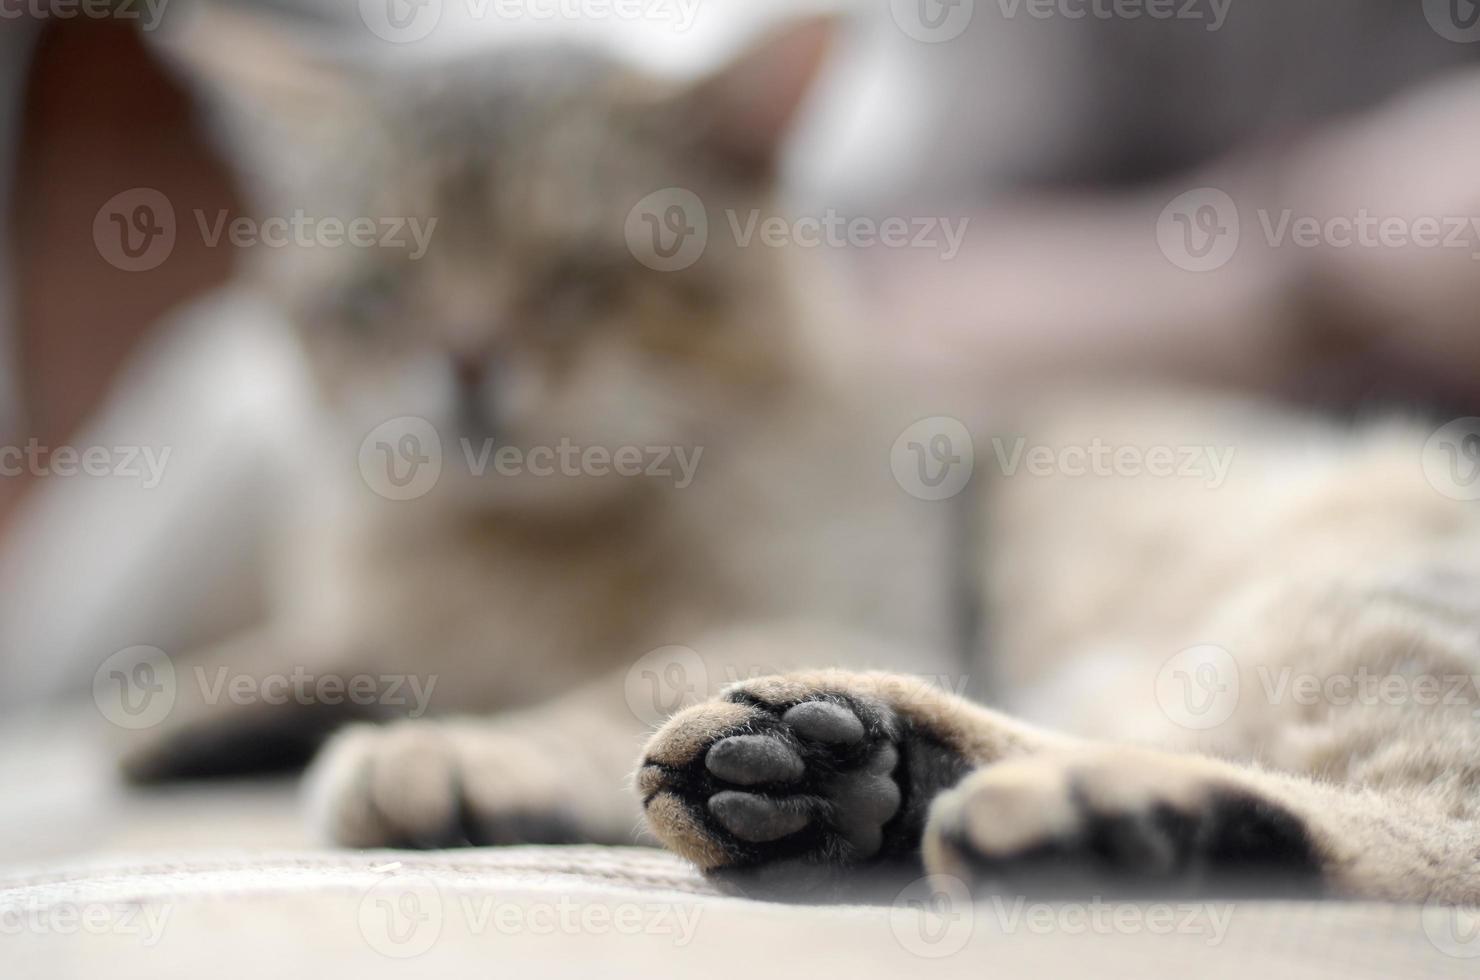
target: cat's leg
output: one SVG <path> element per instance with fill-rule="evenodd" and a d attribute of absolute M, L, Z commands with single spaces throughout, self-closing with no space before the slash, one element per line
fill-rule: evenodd
<path fill-rule="evenodd" d="M 1110 746 L 1099 746 L 1063 753 L 1048 753 L 982 768 L 933 802 L 922 845 L 927 870 L 991 887 L 1077 892 L 1141 887 L 1201 890 L 1252 886 L 1267 891 L 1316 886 L 1333 856 L 1320 826 L 1302 816 L 1307 800 L 1273 777 L 1198 756 Z"/>
<path fill-rule="evenodd" d="M 325 693 L 302 678 L 348 677 L 350 673 L 333 666 L 347 661 L 332 648 L 306 641 L 288 631 L 267 627 L 245 632 L 189 656 L 148 664 L 148 673 L 134 678 L 129 671 L 118 671 L 113 688 L 103 684 L 94 696 L 126 704 L 160 697 L 164 712 L 147 726 L 121 725 L 118 739 L 120 772 L 131 782 L 143 785 L 206 777 L 237 776 L 300 771 L 335 730 L 352 721 L 393 717 L 399 709 L 382 698 L 361 698 L 342 688 Z M 99 708 L 110 715 L 108 702 L 99 701 Z"/>
<path fill-rule="evenodd" d="M 429 848 L 542 843 L 634 843 L 640 816 L 628 784 L 632 756 L 645 727 L 624 702 L 621 677 L 609 677 L 538 707 L 494 716 L 403 720 L 387 725 L 352 725 L 335 736 L 315 760 L 305 780 L 310 822 L 317 835 L 344 846 Z"/>
<path fill-rule="evenodd" d="M 1386 792 L 1313 781 L 1196 756 L 1117 747 L 1098 747 L 1012 760 L 978 770 L 932 804 L 922 849 L 927 871 L 958 877 L 977 887 L 1069 891 L 1139 888 L 1207 893 L 1317 892 L 1346 898 L 1480 903 L 1480 823 L 1453 816 L 1440 798 L 1406 791 Z"/>
<path fill-rule="evenodd" d="M 654 735 L 644 752 L 636 781 L 648 824 L 662 842 L 710 873 L 749 889 L 825 890 L 845 874 L 901 860 L 915 864 L 930 801 L 976 767 L 1072 744 L 977 706 L 913 678 L 894 674 L 821 671 L 760 678 L 733 685 L 715 700 L 680 711 Z"/>
<path fill-rule="evenodd" d="M 352 726 L 331 740 L 309 771 L 308 789 L 313 824 L 322 837 L 350 846 L 443 846 L 556 842 L 635 843 L 643 827 L 642 810 L 631 788 L 632 764 L 657 722 L 683 704 L 704 698 L 728 678 L 771 674 L 812 656 L 827 662 L 896 662 L 905 656 L 899 650 L 814 624 L 783 622 L 700 632 L 681 658 L 653 670 L 643 657 L 542 705 L 486 717 L 455 717 Z M 919 698 L 923 710 L 943 694 Z"/>

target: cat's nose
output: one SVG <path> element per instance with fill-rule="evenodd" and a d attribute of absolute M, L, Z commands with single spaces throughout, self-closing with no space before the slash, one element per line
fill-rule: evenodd
<path fill-rule="evenodd" d="M 493 373 L 491 357 L 463 352 L 456 352 L 450 355 L 458 425 L 466 435 L 483 438 L 491 437 L 496 434 L 498 422 L 494 408 L 496 402 L 495 393 L 491 390 Z"/>

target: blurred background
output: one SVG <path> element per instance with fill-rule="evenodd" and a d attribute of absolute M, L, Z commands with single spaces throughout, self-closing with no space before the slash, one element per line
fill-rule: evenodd
<path fill-rule="evenodd" d="M 1391 404 L 1454 415 L 1480 414 L 1480 70 L 1480 31 L 1465 0 L 865 0 L 804 4 L 767 0 L 480 3 L 469 0 L 239 0 L 236 5 L 344 58 L 403 60 L 545 36 L 579 36 L 674 76 L 701 73 L 774 21 L 816 7 L 846 16 L 844 31 L 787 154 L 785 195 L 799 214 L 935 215 L 970 221 L 959 250 L 839 246 L 827 256 L 868 315 L 853 325 L 857 355 L 899 373 L 951 412 L 978 420 L 1040 386 L 1082 378 L 1159 377 L 1245 388 L 1352 414 Z M 34 463 L 0 479 L 0 703 L 14 711 L 84 689 L 102 658 L 134 642 L 184 650 L 253 620 L 264 603 L 258 570 L 284 453 L 306 412 L 289 351 L 260 325 L 265 312 L 230 287 L 243 256 L 191 233 L 186 215 L 243 209 L 209 99 L 168 54 L 170 36 L 202 0 L 0 0 L 0 195 L 6 230 L 0 255 L 0 444 L 47 455 L 64 446 L 167 446 L 168 480 L 45 477 Z M 162 261 L 119 255 L 106 239 L 110 220 L 131 220 L 142 192 L 161 195 L 180 217 L 180 232 Z M 1409 233 L 1349 240 L 1363 222 L 1393 221 Z M 1425 219 L 1445 230 L 1442 247 L 1415 233 Z M 1319 230 L 1306 241 L 1293 230 L 1304 220 Z"/>

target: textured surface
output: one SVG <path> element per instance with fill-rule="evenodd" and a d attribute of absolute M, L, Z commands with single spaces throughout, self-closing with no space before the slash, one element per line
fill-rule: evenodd
<path fill-rule="evenodd" d="M 290 787 L 198 787 L 167 795 L 130 795 L 114 789 L 80 723 L 54 727 L 1 724 L 7 793 L 0 793 L 0 958 L 6 976 L 77 980 L 209 976 L 212 980 L 403 976 L 476 977 L 754 977 L 757 950 L 771 962 L 826 963 L 828 973 L 856 978 L 1027 976 L 1120 978 L 1379 978 L 1474 977 L 1477 960 L 1447 955 L 1430 936 L 1447 923 L 1420 909 L 1354 904 L 1219 902 L 1208 904 L 1046 903 L 1009 897 L 981 901 L 972 912 L 915 888 L 880 906 L 795 907 L 723 896 L 683 861 L 653 849 L 535 847 L 415 853 L 305 850 Z M 1480 952 L 1480 937 L 1458 951 Z"/>

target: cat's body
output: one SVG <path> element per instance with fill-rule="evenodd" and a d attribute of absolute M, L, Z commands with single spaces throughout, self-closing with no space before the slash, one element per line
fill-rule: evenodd
<path fill-rule="evenodd" d="M 1480 755 L 1480 526 L 1472 505 L 1452 498 L 1443 446 L 1426 445 L 1429 427 L 1389 421 L 1346 431 L 1297 414 L 1185 393 L 1108 393 L 1074 396 L 997 434 L 991 451 L 1008 459 L 1020 435 L 1029 447 L 1128 453 L 1120 474 L 1082 475 L 1087 456 L 987 483 L 990 643 L 975 669 L 996 679 L 998 715 L 902 677 L 821 672 L 738 684 L 726 697 L 678 716 L 648 747 L 639 780 L 651 822 L 665 842 L 714 872 L 763 891 L 776 886 L 766 873 L 785 868 L 784 887 L 818 887 L 836 867 L 868 867 L 923 847 L 926 869 L 1002 888 L 1314 889 L 1335 895 L 1459 902 L 1480 901 L 1478 759 Z M 1181 476 L 1130 475 L 1153 449 L 1233 452 L 1224 481 L 1207 465 Z M 854 741 L 819 738 L 791 717 L 799 704 L 833 705 L 862 720 Z M 882 843 L 835 813 L 882 824 Z M 761 753 L 757 735 L 786 747 Z M 880 751 L 899 762 L 873 769 Z"/>
<path fill-rule="evenodd" d="M 511 55 L 492 79 L 481 66 L 400 79 L 368 114 L 356 96 L 339 103 L 361 123 L 309 150 L 295 180 L 263 195 L 268 213 L 293 207 L 323 177 L 326 212 L 439 219 L 427 254 L 287 253 L 265 271 L 267 286 L 300 330 L 325 406 L 323 438 L 304 437 L 311 510 L 288 550 L 276 620 L 206 656 L 251 676 L 298 666 L 325 674 L 436 678 L 430 708 L 459 716 L 355 727 L 333 737 L 310 777 L 317 826 L 338 842 L 362 846 L 628 839 L 638 804 L 623 778 L 667 691 L 702 700 L 653 737 L 637 782 L 657 836 L 710 870 L 837 870 L 924 851 L 928 866 L 963 874 L 1025 865 L 1135 873 L 1306 872 L 1345 894 L 1473 898 L 1476 722 L 1470 706 L 1305 704 L 1269 695 L 1258 665 L 1314 676 L 1356 670 L 1477 674 L 1480 619 L 1464 600 L 1475 517 L 1422 481 L 1422 432 L 1356 438 L 1239 406 L 1120 408 L 1109 396 L 1021 430 L 1029 443 L 1232 449 L 1230 469 L 1164 478 L 1002 476 L 1004 447 L 978 441 L 988 628 L 981 662 L 949 664 L 968 618 L 959 607 L 960 504 L 916 499 L 890 469 L 893 441 L 915 417 L 887 392 L 828 372 L 826 307 L 799 303 L 789 251 L 739 245 L 721 230 L 728 210 L 767 212 L 773 155 L 826 43 L 815 23 L 762 46 L 710 81 L 674 90 L 578 54 Z M 343 720 L 311 703 L 223 711 L 184 700 L 170 729 L 130 757 L 143 780 L 249 766 L 280 740 L 299 751 Z M 684 449 L 697 464 L 684 479 L 474 474 L 466 464 L 492 441 L 525 454 L 559 445 Z M 700 262 L 668 273 L 643 262 L 625 225 L 641 199 L 677 187 L 696 191 L 717 230 Z M 1190 726 L 1165 688 L 1200 678 L 1201 662 L 1172 659 L 1199 644 L 1224 650 L 1243 686 L 1226 719 Z M 376 467 L 423 456 L 428 444 L 375 433 L 399 416 L 415 416 L 441 437 L 444 475 L 415 500 L 382 500 Z M 1070 732 L 1053 735 L 892 674 L 836 673 L 836 668 L 906 671 L 947 680 Z"/>
<path fill-rule="evenodd" d="M 789 250 L 744 248 L 721 233 L 725 211 L 769 215 L 770 157 L 829 33 L 818 24 L 691 88 L 650 81 L 585 50 L 502 51 L 496 59 L 413 66 L 369 84 L 366 92 L 298 67 L 297 84 L 313 98 L 275 90 L 282 77 L 256 52 L 234 52 L 285 155 L 255 184 L 262 214 L 400 218 L 431 232 L 424 255 L 392 248 L 293 250 L 267 256 L 256 278 L 298 330 L 319 401 L 319 419 L 297 450 L 301 513 L 283 535 L 273 574 L 274 616 L 262 628 L 188 660 L 259 679 L 298 668 L 312 676 L 373 677 L 398 701 L 355 706 L 381 720 L 405 713 L 492 715 L 448 750 L 491 788 L 522 781 L 539 790 L 506 800 L 509 810 L 551 809 L 540 831 L 509 830 L 491 813 L 482 828 L 452 821 L 440 805 L 405 801 L 404 813 L 367 827 L 365 786 L 401 796 L 403 771 L 436 772 L 426 742 L 447 746 L 440 722 L 417 720 L 341 736 L 325 753 L 313 782 L 322 830 L 352 844 L 502 842 L 534 838 L 628 840 L 638 819 L 622 777 L 643 736 L 669 709 L 708 696 L 733 680 L 806 663 L 805 650 L 733 656 L 710 639 L 734 625 L 859 634 L 874 647 L 837 643 L 838 657 L 858 666 L 950 672 L 960 646 L 959 590 L 951 585 L 953 510 L 904 494 L 888 466 L 891 442 L 913 420 L 888 382 L 862 387 L 827 356 L 827 325 L 837 321 L 820 280 Z M 204 685 L 188 685 L 165 733 L 153 733 L 126 763 L 138 780 L 294 764 L 352 714 L 315 703 L 201 704 Z M 703 198 L 714 232 L 702 260 L 674 272 L 646 267 L 632 251 L 629 212 L 647 195 L 682 186 Z M 399 476 L 440 457 L 441 475 L 407 499 L 397 498 Z M 603 776 L 558 782 L 563 761 L 597 756 Z M 664 648 L 695 648 L 698 661 L 681 660 L 674 675 Z M 324 128 L 326 107 L 351 115 L 352 125 Z M 619 454 L 633 454 L 625 476 L 615 472 Z M 429 692 L 422 705 L 405 699 L 411 689 Z"/>

